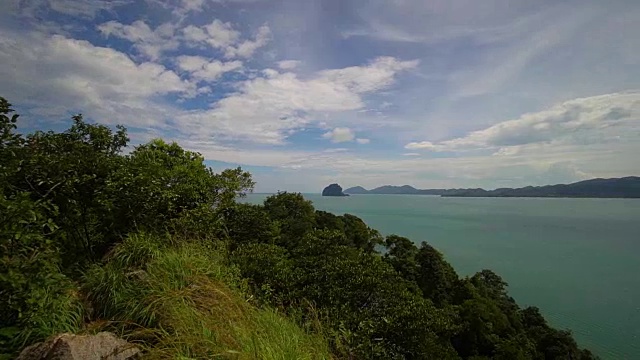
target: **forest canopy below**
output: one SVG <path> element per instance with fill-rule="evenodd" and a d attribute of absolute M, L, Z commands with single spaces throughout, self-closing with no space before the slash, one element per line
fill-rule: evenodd
<path fill-rule="evenodd" d="M 205 165 L 202 155 L 157 139 L 124 152 L 129 142 L 126 129 L 87 123 L 80 115 L 74 116 L 72 126 L 64 132 L 35 132 L 25 135 L 17 133 L 17 117 L 7 101 L 0 97 L 0 310 L 0 358 L 13 358 L 21 348 L 60 332 L 85 333 L 110 330 L 141 347 L 148 358 L 329 359 L 595 359 L 589 351 L 579 348 L 569 331 L 552 328 L 536 307 L 521 308 L 507 293 L 507 284 L 496 273 L 485 269 L 470 277 L 460 277 L 440 253 L 426 242 L 419 245 L 404 237 L 393 235 L 384 237 L 355 216 L 333 214 L 316 210 L 301 194 L 284 192 L 268 197 L 261 206 L 235 202 L 255 186 L 250 174 L 238 168 L 216 173 Z"/>

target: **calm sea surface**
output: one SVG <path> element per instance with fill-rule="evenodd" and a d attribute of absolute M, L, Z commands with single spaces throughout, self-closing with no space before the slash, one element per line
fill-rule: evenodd
<path fill-rule="evenodd" d="M 554 326 L 571 330 L 581 346 L 589 348 L 604 359 L 640 359 L 640 200 L 604 199 L 449 198 L 403 195 L 358 195 L 342 198 L 305 194 L 316 208 L 337 214 L 350 213 L 360 217 L 370 226 L 385 234 L 398 234 L 419 242 L 426 241 L 441 251 L 461 275 L 470 275 L 484 268 L 493 269 L 509 283 L 510 294 L 522 305 L 536 305 Z M 269 195 L 251 194 L 244 201 L 259 204 Z"/>

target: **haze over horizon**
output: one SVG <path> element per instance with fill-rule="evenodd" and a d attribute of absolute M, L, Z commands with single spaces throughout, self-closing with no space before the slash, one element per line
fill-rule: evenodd
<path fill-rule="evenodd" d="M 290 191 L 317 192 L 330 183 L 371 188 L 386 185 L 410 185 L 416 188 L 492 188 L 567 183 L 596 177 L 607 178 L 640 175 L 640 41 L 640 2 L 634 0 L 602 1 L 449 0 L 340 0 L 325 1 L 263 0 L 4 0 L 0 14 L 0 96 L 6 97 L 22 115 L 20 125 L 23 129 L 64 130 L 72 113 L 82 112 L 89 121 L 127 126 L 134 146 L 155 137 L 178 141 L 185 148 L 201 152 L 215 169 L 238 165 L 251 172 L 257 182 L 256 192 Z"/>

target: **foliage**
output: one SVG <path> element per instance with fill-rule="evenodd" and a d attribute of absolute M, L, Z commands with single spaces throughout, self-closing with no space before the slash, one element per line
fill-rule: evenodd
<path fill-rule="evenodd" d="M 231 246 L 233 247 L 246 244 L 255 243 L 267 244 L 278 240 L 279 236 L 279 229 L 276 223 L 272 222 L 263 207 L 249 204 L 238 204 L 232 207 L 224 208 L 223 213 L 224 225 L 222 237 L 232 239 Z"/>
<path fill-rule="evenodd" d="M 19 191 L 22 184 L 19 180 L 26 162 L 22 152 L 27 143 L 22 136 L 15 132 L 18 115 L 12 115 L 11 105 L 4 99 L 0 97 L 0 310 L 0 349 L 11 353 L 26 344 L 40 340 L 56 332 L 77 330 L 82 319 L 82 309 L 73 282 L 60 272 L 60 253 L 55 243 L 61 238 L 59 225 L 54 221 L 60 209 L 47 198 L 48 193 L 38 198 L 28 191 Z"/>
<path fill-rule="evenodd" d="M 72 332 L 77 330 L 82 319 L 82 309 L 73 284 L 67 277 L 60 272 L 58 254 L 50 239 L 58 228 L 46 214 L 56 211 L 49 203 L 31 201 L 29 194 L 21 193 L 9 199 L 0 194 L 0 310 L 0 347 L 10 351 L 32 342 L 37 341 L 57 332 Z"/>
<path fill-rule="evenodd" d="M 441 306 L 451 302 L 455 287 L 458 283 L 459 279 L 455 271 L 451 265 L 444 260 L 443 255 L 424 241 L 415 256 L 415 261 L 419 269 L 416 281 L 424 296 L 432 300 L 436 305 Z"/>
<path fill-rule="evenodd" d="M 24 141 L 19 134 L 15 133 L 16 125 L 19 115 L 17 114 L 11 114 L 15 111 L 11 108 L 11 104 L 5 99 L 0 96 L 0 159 L 3 159 L 0 162 L 0 189 L 4 192 L 6 188 L 10 186 L 9 180 L 16 171 L 19 166 L 19 159 L 16 153 Z"/>
<path fill-rule="evenodd" d="M 185 150 L 175 143 L 168 144 L 157 138 L 147 144 L 139 146 L 127 157 L 124 165 L 116 172 L 114 181 L 110 185 L 110 193 L 114 194 L 115 213 L 121 226 L 126 232 L 136 229 L 155 229 L 160 228 L 187 212 L 206 207 L 210 209 L 223 208 L 231 205 L 237 195 L 241 195 L 252 188 L 253 184 L 249 174 L 238 169 L 225 171 L 217 175 L 203 163 L 204 159 L 200 154 Z"/>
<path fill-rule="evenodd" d="M 266 199 L 264 203 L 264 208 L 270 219 L 278 224 L 280 230 L 281 236 L 278 244 L 287 247 L 294 246 L 295 242 L 307 233 L 312 230 L 315 225 L 315 211 L 310 201 L 305 200 L 302 194 L 282 192 L 277 196 L 273 196 Z"/>
<path fill-rule="evenodd" d="M 346 214 L 339 216 L 323 211 L 316 211 L 315 219 L 316 229 L 335 230 L 345 235 L 345 245 L 352 247 L 360 248 L 370 253 L 375 251 L 376 247 L 383 243 L 383 239 L 379 232 L 368 227 L 364 221 L 354 215 Z"/>

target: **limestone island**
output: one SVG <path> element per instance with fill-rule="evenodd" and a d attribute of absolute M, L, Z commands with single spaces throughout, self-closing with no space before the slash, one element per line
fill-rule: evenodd
<path fill-rule="evenodd" d="M 328 196 L 341 197 L 350 196 L 347 194 L 343 193 L 342 188 L 341 186 L 336 183 L 335 183 L 326 187 L 322 192 L 322 196 Z"/>

